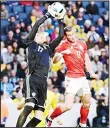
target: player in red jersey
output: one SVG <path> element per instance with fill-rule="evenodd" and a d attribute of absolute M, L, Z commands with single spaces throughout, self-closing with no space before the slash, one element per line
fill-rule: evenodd
<path fill-rule="evenodd" d="M 65 61 L 65 63 L 67 67 L 67 71 L 65 79 L 66 92 L 65 99 L 65 105 L 60 106 L 55 109 L 51 115 L 46 118 L 47 126 L 51 126 L 52 122 L 53 119 L 65 112 L 71 109 L 72 107 L 75 95 L 78 94 L 80 97 L 83 104 L 81 107 L 80 112 L 80 125 L 79 123 L 78 127 L 87 127 L 86 124 L 87 119 L 89 111 L 91 98 L 91 94 L 90 89 L 84 70 L 86 68 L 92 78 L 97 78 L 97 75 L 93 72 L 90 60 L 87 52 L 87 48 L 86 43 L 77 39 L 76 38 L 74 32 L 71 27 L 66 27 L 65 30 L 65 37 L 60 44 L 56 49 L 56 54 L 53 59 L 53 63 L 57 63 L 61 58 L 62 56 Z"/>

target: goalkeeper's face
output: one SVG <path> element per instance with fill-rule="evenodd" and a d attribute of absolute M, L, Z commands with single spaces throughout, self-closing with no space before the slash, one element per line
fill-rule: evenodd
<path fill-rule="evenodd" d="M 43 44 L 47 42 L 47 35 L 46 35 L 43 33 L 37 33 L 35 37 L 34 41 L 40 44 Z"/>

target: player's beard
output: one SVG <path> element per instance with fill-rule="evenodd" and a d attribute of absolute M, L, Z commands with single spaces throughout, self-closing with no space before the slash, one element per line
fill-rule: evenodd
<path fill-rule="evenodd" d="M 69 39 L 67 40 L 71 43 L 74 43 L 75 41 L 75 39 L 69 40 Z"/>
<path fill-rule="evenodd" d="M 75 43 L 75 40 L 76 38 L 74 34 L 71 39 L 67 38 L 70 43 Z"/>

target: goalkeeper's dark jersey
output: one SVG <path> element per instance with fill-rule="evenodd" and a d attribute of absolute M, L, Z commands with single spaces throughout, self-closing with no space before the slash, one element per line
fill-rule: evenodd
<path fill-rule="evenodd" d="M 48 45 L 45 46 L 45 48 L 40 44 L 36 43 L 38 42 L 33 41 L 36 34 L 38 30 L 38 28 L 47 18 L 48 17 L 44 16 L 38 20 L 33 27 L 31 32 L 27 38 L 26 39 L 22 39 L 22 42 L 24 46 L 26 49 L 26 53 L 28 65 L 29 74 L 33 74 L 33 73 L 41 77 L 46 77 L 48 76 L 49 64 L 49 59 L 57 46 L 58 46 L 60 42 L 63 38 L 64 34 L 64 26 L 62 22 L 60 22 L 59 29 L 59 36 Z"/>

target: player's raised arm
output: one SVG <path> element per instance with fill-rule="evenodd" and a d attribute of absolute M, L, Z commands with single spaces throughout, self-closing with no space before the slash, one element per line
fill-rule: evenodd
<path fill-rule="evenodd" d="M 45 15 L 38 20 L 36 22 L 32 28 L 31 32 L 30 33 L 27 37 L 28 38 L 21 38 L 21 40 L 23 47 L 26 47 L 24 48 L 28 47 L 28 46 L 34 39 L 38 30 L 39 26 L 47 19 L 51 17 L 50 13 L 48 11 Z"/>
<path fill-rule="evenodd" d="M 33 41 L 37 32 L 40 25 L 47 19 L 51 17 L 50 13 L 48 11 L 45 15 L 38 20 L 37 20 L 32 29 L 30 33 L 27 38 L 28 41 Z"/>
<path fill-rule="evenodd" d="M 59 20 L 59 25 L 60 23 L 59 30 L 59 36 L 50 43 L 50 47 L 53 52 L 54 50 L 60 43 L 64 36 L 64 25 L 63 20 Z"/>
<path fill-rule="evenodd" d="M 59 44 L 63 38 L 64 36 L 64 25 L 63 20 L 66 13 L 66 10 L 64 6 L 58 2 L 53 3 L 51 6 L 49 6 L 48 10 L 50 14 L 54 17 L 59 20 L 59 35 L 56 39 L 51 42 L 50 47 L 53 52 L 55 49 Z"/>

